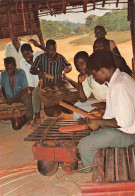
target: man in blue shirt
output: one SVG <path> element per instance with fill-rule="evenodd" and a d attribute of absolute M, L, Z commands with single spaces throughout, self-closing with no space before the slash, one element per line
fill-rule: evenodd
<path fill-rule="evenodd" d="M 31 103 L 29 94 L 27 92 L 27 88 L 28 84 L 25 73 L 22 69 L 16 68 L 16 62 L 14 58 L 12 57 L 8 57 L 4 59 L 4 63 L 5 67 L 6 70 L 1 73 L 1 89 L 5 100 L 8 104 L 12 104 L 13 102 L 17 102 L 19 101 L 23 103 L 25 105 L 26 109 L 26 120 L 28 124 L 29 124 L 32 119 L 32 105 Z"/>

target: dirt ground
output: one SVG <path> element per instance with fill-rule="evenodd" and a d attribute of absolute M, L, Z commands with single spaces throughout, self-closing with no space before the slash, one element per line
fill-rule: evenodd
<path fill-rule="evenodd" d="M 0 195 L 3 196 L 38 196 L 80 196 L 81 192 L 80 185 L 85 182 L 91 182 L 92 173 L 86 174 L 75 173 L 66 175 L 64 171 L 60 167 L 56 174 L 52 176 L 48 177 L 43 176 L 38 173 L 36 167 L 36 162 L 33 158 L 32 153 L 32 148 L 33 142 L 25 142 L 24 138 L 33 131 L 24 126 L 20 131 L 15 131 L 12 129 L 10 121 L 0 121 Z M 81 50 L 86 51 L 90 54 L 92 51 L 92 45 L 70 45 L 69 42 L 78 37 L 72 37 L 64 40 L 58 40 L 57 42 L 58 48 L 58 52 L 64 55 L 69 62 L 73 65 L 73 62 L 73 58 L 76 53 Z M 129 66 L 131 67 L 132 49 L 131 41 L 125 42 L 127 43 L 118 44 L 118 47 L 122 55 L 126 60 Z M 77 77 L 78 73 L 73 66 L 73 71 L 67 75 L 77 81 Z M 3 62 L 4 54 L 4 50 L 0 52 L 0 70 L 4 69 Z M 61 117 L 69 119 L 74 119 L 72 114 L 69 115 L 61 114 L 60 118 Z M 42 111 L 42 122 L 47 118 Z M 34 50 L 37 50 L 37 48 L 33 47 Z M 32 171 L 34 173 L 29 173 Z M 34 166 L 32 165 L 34 162 Z"/>

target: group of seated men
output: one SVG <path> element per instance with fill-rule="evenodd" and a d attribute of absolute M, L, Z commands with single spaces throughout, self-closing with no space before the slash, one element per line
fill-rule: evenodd
<path fill-rule="evenodd" d="M 134 143 L 135 139 L 135 83 L 132 77 L 132 72 L 121 55 L 114 41 L 105 38 L 106 32 L 103 26 L 95 26 L 95 37 L 97 38 L 93 46 L 93 52 L 90 56 L 86 51 L 79 51 L 74 57 L 74 62 L 76 69 L 79 73 L 78 78 L 78 83 L 77 83 L 69 78 L 64 74 L 64 79 L 68 80 L 74 87 L 78 89 L 79 102 L 74 105 L 88 111 L 93 110 L 92 103 L 94 107 L 94 111 L 100 111 L 103 116 L 99 119 L 93 119 L 88 122 L 88 126 L 93 132 L 88 136 L 81 139 L 78 145 L 78 148 L 82 162 L 79 166 L 79 168 L 87 168 L 83 171 L 89 172 L 93 163 L 93 159 L 95 154 L 99 148 L 114 147 L 126 147 Z M 12 56 L 4 58 L 5 71 L 2 72 L 1 77 L 1 89 L 7 103 L 11 103 L 15 101 L 19 101 L 23 102 L 27 109 L 26 119 L 29 125 L 35 113 L 34 126 L 40 122 L 40 102 L 38 82 L 42 78 L 44 83 L 50 84 L 50 82 L 57 84 L 62 82 L 62 72 L 68 73 L 72 70 L 71 66 L 62 55 L 56 52 L 56 43 L 53 39 L 46 42 L 46 48 L 41 48 L 45 51 L 33 53 L 31 46 L 27 43 L 24 43 L 20 48 L 23 58 L 20 62 L 20 66 L 22 69 L 16 67 L 16 61 Z M 54 79 L 45 78 L 46 73 L 54 77 Z M 92 93 L 95 99 L 91 101 L 89 99 Z M 74 116 L 75 120 L 79 118 L 76 114 Z"/>
<path fill-rule="evenodd" d="M 58 84 L 56 83 L 61 83 L 62 79 L 62 72 L 69 73 L 72 69 L 70 63 L 68 63 L 64 56 L 56 52 L 56 42 L 53 40 L 48 40 L 46 43 L 46 48 L 43 49 L 46 51 L 41 51 L 33 52 L 31 45 L 27 43 L 20 44 L 20 47 L 18 51 L 20 50 L 23 57 L 19 64 L 21 68 L 18 68 L 14 57 L 10 56 L 6 57 L 4 60 L 5 71 L 1 72 L 1 88 L 5 101 L 10 104 L 17 101 L 23 102 L 26 107 L 26 122 L 27 126 L 31 126 L 31 122 L 33 118 L 33 112 L 35 115 L 34 121 L 32 125 L 34 128 L 40 124 L 40 97 L 39 88 L 38 84 L 40 79 L 42 78 L 44 84 L 53 83 Z M 13 38 L 13 40 L 18 40 L 15 42 L 12 41 L 12 45 L 19 42 L 19 38 Z M 54 78 L 55 79 L 51 79 L 46 77 L 46 73 Z"/>

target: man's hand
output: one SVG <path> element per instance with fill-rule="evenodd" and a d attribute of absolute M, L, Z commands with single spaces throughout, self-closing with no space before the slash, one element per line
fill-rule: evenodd
<path fill-rule="evenodd" d="M 78 82 L 81 83 L 86 79 L 87 76 L 88 78 L 88 75 L 86 74 L 83 75 L 79 74 L 78 77 Z"/>
<path fill-rule="evenodd" d="M 70 66 L 68 66 L 64 68 L 64 73 L 69 73 L 72 69 L 72 67 Z"/>
<path fill-rule="evenodd" d="M 30 43 L 31 41 L 35 47 L 39 47 L 39 43 L 37 41 L 33 39 L 29 39 Z"/>
<path fill-rule="evenodd" d="M 90 120 L 88 124 L 88 128 L 89 128 L 93 131 L 95 131 L 99 129 L 100 127 L 98 123 L 98 120 L 97 120 L 93 119 L 95 120 Z"/>
<path fill-rule="evenodd" d="M 106 106 L 106 102 L 98 102 L 100 103 L 95 103 L 90 106 L 95 107 L 92 111 L 91 109 L 91 112 L 89 113 L 91 113 L 95 112 L 96 114 L 96 112 L 101 114 L 102 116 L 104 114 Z"/>

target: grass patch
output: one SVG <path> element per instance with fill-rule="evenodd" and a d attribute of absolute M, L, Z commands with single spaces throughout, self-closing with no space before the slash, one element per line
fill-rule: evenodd
<path fill-rule="evenodd" d="M 117 43 L 121 43 L 126 41 L 131 40 L 131 35 L 130 31 L 121 31 L 119 32 L 108 32 L 106 36 L 107 39 L 113 40 Z M 85 45 L 93 45 L 93 44 L 95 40 L 95 38 L 94 33 L 91 33 L 91 34 L 81 37 L 83 38 L 76 39 L 68 43 L 70 43 L 70 44 Z"/>

